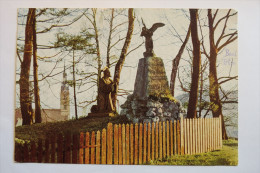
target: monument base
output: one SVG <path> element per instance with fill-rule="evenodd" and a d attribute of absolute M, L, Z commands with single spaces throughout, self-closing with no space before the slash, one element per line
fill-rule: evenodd
<path fill-rule="evenodd" d="M 90 113 L 89 112 L 88 117 L 113 117 L 116 115 L 113 113 Z"/>

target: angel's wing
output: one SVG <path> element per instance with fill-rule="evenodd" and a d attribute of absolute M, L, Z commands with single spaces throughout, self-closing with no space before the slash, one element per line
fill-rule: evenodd
<path fill-rule="evenodd" d="M 149 30 L 149 31 L 154 32 L 157 28 L 165 26 L 165 24 L 163 23 L 157 23 L 153 24 L 153 25 Z"/>

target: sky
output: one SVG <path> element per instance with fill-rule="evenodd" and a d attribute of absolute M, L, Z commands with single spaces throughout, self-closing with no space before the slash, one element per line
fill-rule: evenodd
<path fill-rule="evenodd" d="M 134 10 L 135 16 L 135 23 L 134 34 L 132 38 L 130 46 L 128 50 L 131 50 L 144 41 L 140 34 L 142 25 L 141 18 L 149 29 L 154 23 L 161 22 L 167 25 L 163 27 L 159 28 L 155 31 L 153 36 L 154 44 L 154 51 L 157 56 L 162 58 L 165 66 L 166 74 L 169 81 L 170 78 L 172 65 L 172 61 L 178 52 L 182 42 L 175 36 L 177 32 L 184 41 L 189 24 L 189 13 L 188 9 L 140 9 L 138 8 Z M 59 97 L 62 78 L 62 72 L 60 74 L 39 82 L 40 88 L 41 106 L 44 108 L 52 108 L 59 109 L 60 105 Z M 121 73 L 120 88 L 128 90 L 131 93 L 134 89 L 134 85 L 138 63 L 139 59 L 143 58 L 143 53 L 145 49 L 144 43 L 140 48 L 134 51 L 127 56 Z M 238 58 L 237 41 L 234 41 L 219 53 L 218 60 L 218 76 L 236 76 L 238 73 Z M 41 79 L 41 72 L 45 75 L 50 73 L 53 74 L 63 71 L 64 63 L 67 69 L 71 65 L 72 54 L 67 52 L 50 59 L 45 62 L 39 60 L 39 79 Z M 100 35 L 100 45 L 101 55 L 103 62 L 102 69 L 105 65 L 106 49 L 108 34 L 108 24 L 104 19 L 109 18 L 111 9 L 98 9 L 97 16 L 97 25 Z M 77 91 L 81 93 L 78 96 L 78 103 L 95 98 L 96 87 L 92 84 L 82 87 L 78 87 Z M 70 34 L 77 34 L 81 28 L 90 27 L 89 21 L 84 16 L 82 18 L 69 27 L 65 27 L 59 30 Z M 181 68 L 180 75 L 184 82 L 191 82 L 185 75 L 190 73 L 190 66 L 188 62 L 190 59 L 187 51 L 184 51 L 179 67 Z M 54 30 L 46 34 L 38 34 L 37 41 L 38 45 L 51 45 L 55 40 L 55 34 L 58 30 Z M 86 66 L 84 62 L 94 65 L 93 56 L 85 56 L 81 64 L 76 66 L 79 71 L 90 72 L 97 71 L 92 67 Z M 45 50 L 38 50 L 38 57 L 51 56 L 56 54 L 57 50 Z M 127 23 L 119 28 L 120 34 L 115 36 L 112 42 L 114 42 L 119 38 L 126 36 Z M 237 28 L 237 17 L 230 17 L 227 30 Z M 122 40 L 116 48 L 111 51 L 111 55 L 119 57 L 123 42 Z M 122 15 L 115 19 L 115 25 L 123 22 L 127 22 L 127 11 Z M 209 53 L 208 40 L 208 27 L 202 28 L 205 40 L 205 46 Z M 226 84 L 223 88 L 237 90 L 237 81 L 232 81 Z M 71 117 L 74 117 L 73 88 L 70 87 L 71 109 Z M 207 15 L 207 10 L 199 10 L 200 22 L 204 22 Z M 79 116 L 85 115 L 89 112 L 90 106 L 83 108 L 79 107 Z M 24 37 L 24 25 L 18 25 L 18 37 Z M 177 80 L 175 90 L 176 96 L 180 95 L 184 93 L 181 89 Z M 220 10 L 216 19 L 223 17 L 227 12 L 227 10 Z M 18 24 L 26 24 L 26 17 L 18 17 Z M 38 23 L 37 27 L 38 31 L 47 26 L 43 23 Z M 65 71 L 68 73 L 68 79 L 72 80 L 71 67 Z M 18 14 L 27 14 L 27 9 L 20 9 Z M 124 103 L 126 96 L 119 98 L 119 105 Z M 20 69 L 20 64 L 17 59 L 16 64 L 18 74 Z M 80 52 L 74 54 L 77 61 L 81 56 Z M 16 95 L 19 96 L 19 85 L 17 84 Z M 16 107 L 19 107 L 19 99 L 16 99 Z M 114 67 L 111 67 L 111 73 L 113 78 Z M 192 47 L 190 39 L 187 46 Z M 56 59 L 60 59 L 59 63 L 54 63 Z M 222 29 L 223 22 L 218 26 Z M 16 76 L 16 80 L 19 81 L 19 75 Z M 17 42 L 23 45 L 23 41 Z M 206 58 L 202 56 L 202 62 Z M 87 91 L 83 91 L 88 88 L 92 88 Z M 73 16 L 67 19 L 72 20 Z M 221 31 L 216 30 L 216 34 Z M 57 68 L 52 71 L 53 67 Z M 84 106 L 84 103 L 79 105 Z"/>

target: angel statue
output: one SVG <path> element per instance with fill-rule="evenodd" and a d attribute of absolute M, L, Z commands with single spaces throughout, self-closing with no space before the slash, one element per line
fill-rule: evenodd
<path fill-rule="evenodd" d="M 157 28 L 162 27 L 166 24 L 161 23 L 157 23 L 153 24 L 153 26 L 149 29 L 147 29 L 145 24 L 144 23 L 142 18 L 142 22 L 144 26 L 142 29 L 141 36 L 144 36 L 146 40 L 145 41 L 146 52 L 144 52 L 144 57 L 154 56 L 152 55 L 154 55 L 153 48 L 153 42 L 152 38 L 154 31 L 156 31 Z"/>

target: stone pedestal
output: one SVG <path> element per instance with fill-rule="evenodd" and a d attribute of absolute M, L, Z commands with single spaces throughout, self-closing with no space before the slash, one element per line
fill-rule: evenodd
<path fill-rule="evenodd" d="M 131 119 L 134 123 L 141 122 L 156 122 L 160 120 L 171 120 L 178 119 L 179 117 L 180 103 L 176 99 L 171 96 L 167 78 L 163 62 L 161 58 L 152 56 L 140 59 L 138 66 L 133 94 L 128 96 L 126 102 L 121 106 L 122 110 L 121 109 L 120 115 L 126 116 L 130 121 Z"/>

